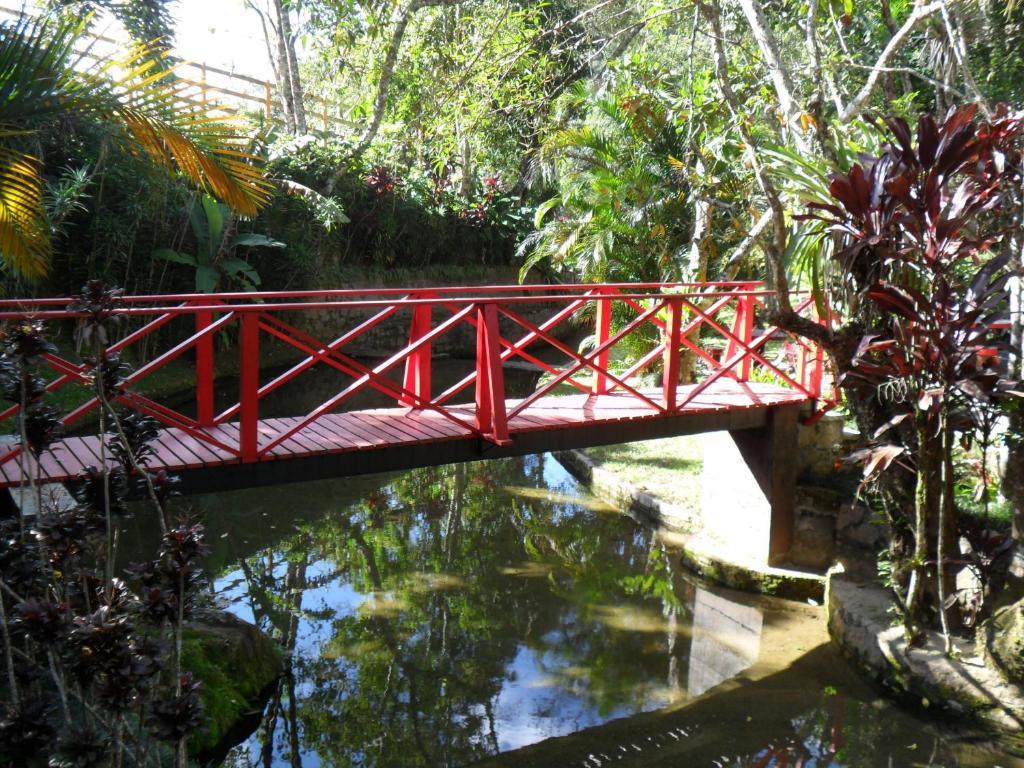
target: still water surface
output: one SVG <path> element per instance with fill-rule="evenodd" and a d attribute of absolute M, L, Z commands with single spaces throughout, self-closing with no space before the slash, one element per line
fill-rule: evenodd
<path fill-rule="evenodd" d="M 551 456 L 534 456 L 376 476 L 213 494 L 192 499 L 206 513 L 216 590 L 231 610 L 277 637 L 292 654 L 291 673 L 276 692 L 258 730 L 228 755 L 226 766 L 460 766 L 619 718 L 671 706 L 693 723 L 660 738 L 677 750 L 692 732 L 694 748 L 678 766 L 810 766 L 1021 765 L 879 702 L 825 645 L 818 611 L 706 588 L 684 574 L 657 534 L 586 493 Z M 508 765 L 596 765 L 577 745 L 576 752 L 508 756 Z M 600 729 L 585 738 L 597 755 L 621 748 L 621 734 L 603 737 Z"/>

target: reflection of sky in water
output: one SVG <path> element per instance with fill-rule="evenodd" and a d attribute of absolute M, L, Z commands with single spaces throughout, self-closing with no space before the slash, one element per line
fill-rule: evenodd
<path fill-rule="evenodd" d="M 551 658 L 545 659 L 529 648 L 519 646 L 515 657 L 508 668 L 510 679 L 506 679 L 496 700 L 494 708 L 500 751 L 506 751 L 537 742 L 547 738 L 578 730 L 629 714 L 634 710 L 626 706 L 604 716 L 598 715 L 595 708 L 576 697 L 569 695 L 562 687 L 560 678 L 551 674 Z M 558 660 L 563 666 L 572 663 L 569 659 L 563 658 Z"/>
<path fill-rule="evenodd" d="M 626 578 L 645 565 L 652 545 L 649 533 L 625 517 L 613 514 L 589 497 L 552 457 L 527 457 L 508 478 L 471 477 L 465 488 L 492 495 L 495 514 L 515 503 L 538 521 L 535 546 L 544 548 L 549 539 L 559 541 L 541 554 L 525 548 L 523 531 L 510 526 L 497 534 L 509 540 L 479 556 L 495 559 L 482 565 L 499 580 L 496 591 L 516 591 L 519 601 L 544 616 L 534 628 L 533 617 L 502 615 L 500 607 L 483 618 L 505 635 L 504 661 L 493 671 L 485 699 L 464 701 L 466 709 L 452 713 L 449 725 L 453 730 L 477 728 L 470 754 L 450 756 L 469 760 L 498 750 L 505 751 L 637 712 L 664 706 L 686 689 L 670 685 L 670 671 L 681 665 L 676 641 L 665 637 L 674 630 L 665 619 L 665 600 L 650 594 L 629 594 L 612 580 L 608 592 L 595 591 L 586 580 L 598 582 L 606 570 Z M 336 564 L 325 559 L 310 563 L 304 575 L 308 586 L 297 595 L 299 614 L 294 653 L 297 658 L 329 660 L 335 677 L 358 689 L 360 656 L 366 645 L 338 643 L 337 621 L 367 622 L 367 627 L 403 627 L 399 653 L 411 654 L 431 647 L 428 628 L 402 625 L 409 601 L 468 600 L 486 611 L 491 586 L 460 577 L 458 560 L 432 573 L 425 569 L 405 574 L 403 584 L 419 584 L 399 600 L 392 592 L 360 591 Z M 254 620 L 241 568 L 226 572 L 215 584 L 238 616 Z M 403 529 L 404 547 L 413 550 L 442 535 L 449 523 L 417 517 Z M 380 492 L 390 520 L 404 520 L 402 502 L 392 486 Z M 283 552 L 274 552 L 273 578 L 283 586 L 288 565 Z M 296 679 L 297 698 L 316 695 L 315 681 Z M 472 631 L 455 630 L 448 643 L 475 642 Z M 301 765 L 319 765 L 315 750 L 303 749 Z M 340 510 L 324 503 L 324 514 L 351 514 L 358 506 Z M 245 746 L 251 760 L 260 752 L 255 735 Z M 638 632 L 629 623 L 641 612 L 648 618 Z M 415 664 L 428 669 L 440 660 L 416 657 Z M 426 678 L 417 684 L 446 686 L 443 675 L 439 681 Z M 606 681 L 594 660 L 612 668 Z M 410 692 L 402 689 L 396 699 L 408 705 Z M 381 570 L 396 559 L 383 552 Z M 456 739 L 452 732 L 437 735 L 445 743 Z M 571 527 L 571 534 L 559 539 L 561 527 Z M 458 623 L 457 607 L 452 607 L 450 621 Z M 289 764 L 279 753 L 275 765 Z M 479 485 L 494 482 L 490 491 Z M 527 635 L 516 638 L 517 627 Z"/>
<path fill-rule="evenodd" d="M 237 526 L 257 543 L 223 556 L 216 587 L 239 617 L 259 621 L 281 638 L 283 625 L 293 627 L 294 713 L 286 689 L 272 704 L 274 715 L 229 757 L 229 766 L 263 766 L 263 732 L 272 725 L 270 764 L 277 768 L 454 766 L 697 696 L 746 670 L 767 648 L 762 634 L 782 615 L 702 588 L 687 580 L 649 532 L 587 494 L 550 456 L 525 458 L 406 473 L 387 479 L 303 484 L 234 497 L 227 493 L 206 498 L 222 515 L 209 517 L 212 528 Z M 743 699 L 720 690 L 711 697 L 689 702 L 681 713 L 700 717 L 664 740 L 695 738 L 707 754 L 682 757 L 680 767 L 801 764 L 810 767 L 920 764 L 921 750 L 935 742 L 919 734 L 920 724 L 862 699 L 821 693 L 838 682 L 831 662 L 826 677 L 784 677 L 755 703 L 749 697 L 758 684 L 742 687 Z M 257 584 L 268 584 L 268 593 L 251 601 L 240 554 Z M 950 761 L 937 764 L 981 766 L 994 763 Z M 300 748 L 292 756 L 292 733 Z"/>

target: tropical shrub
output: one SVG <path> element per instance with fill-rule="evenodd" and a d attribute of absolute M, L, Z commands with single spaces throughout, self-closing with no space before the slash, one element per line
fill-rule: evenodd
<path fill-rule="evenodd" d="M 511 194 L 505 182 L 493 174 L 475 180 L 468 198 L 453 181 L 451 169 L 420 171 L 415 166 L 401 170 L 394 166 L 352 158 L 351 148 L 340 142 L 292 142 L 272 148 L 269 168 L 274 177 L 297 182 L 333 202 L 347 219 L 329 228 L 309 226 L 310 216 L 317 217 L 306 199 L 282 192 L 256 224 L 271 236 L 288 244 L 288 262 L 302 264 L 308 279 L 325 281 L 342 269 L 355 267 L 381 270 L 422 268 L 434 265 L 510 265 L 517 240 L 526 234 L 530 215 L 521 201 Z"/>
<path fill-rule="evenodd" d="M 683 274 L 693 221 L 687 196 L 688 184 L 679 159 L 686 152 L 685 139 L 672 106 L 657 92 L 647 91 L 627 93 L 620 89 L 606 95 L 594 94 L 581 83 L 562 100 L 572 102 L 562 108 L 583 113 L 584 117 L 549 136 L 543 145 L 541 161 L 547 180 L 558 192 L 538 207 L 534 222 L 536 229 L 520 246 L 523 279 L 533 267 L 545 262 L 557 272 L 582 280 L 619 282 L 678 278 Z"/>
<path fill-rule="evenodd" d="M 954 457 L 958 434 L 968 440 L 986 426 L 985 405 L 1017 393 L 1005 378 L 1008 337 L 998 322 L 1006 317 L 1007 242 L 999 223 L 1007 191 L 1019 184 L 1021 116 L 1003 110 L 991 123 L 975 123 L 975 106 L 953 110 L 942 123 L 923 115 L 914 134 L 902 118 L 888 118 L 883 128 L 889 142 L 878 156 L 865 156 L 846 173 L 833 176 L 828 187 L 834 203 L 812 203 L 809 218 L 825 222 L 848 296 L 858 297 L 844 335 L 850 346 L 839 352 L 843 389 L 873 445 L 860 453 L 868 481 L 884 471 L 899 473 L 911 490 L 911 498 L 887 499 L 886 509 L 898 544 L 892 555 L 897 600 L 911 629 L 937 616 L 946 628 L 952 603 L 955 565 L 962 563 L 955 493 Z"/>
<path fill-rule="evenodd" d="M 100 405 L 103 467 L 90 467 L 78 479 L 73 500 L 65 503 L 45 492 L 33 475 L 41 457 L 62 434 L 58 412 L 44 403 L 45 389 L 36 369 L 42 354 L 51 349 L 42 323 L 22 322 L 4 330 L 0 368 L 3 398 L 23 408 L 18 427 L 21 465 L 30 485 L 22 491 L 20 509 L 0 520 L 0 639 L 4 663 L 0 679 L 0 764 L 22 766 L 187 765 L 187 736 L 202 723 L 200 684 L 182 664 L 182 636 L 205 579 L 199 564 L 206 552 L 202 525 L 172 510 L 175 478 L 148 469 L 156 429 L 149 417 L 120 410 L 112 404 L 129 369 L 106 349 L 119 319 L 120 293 L 94 281 L 83 288 L 71 308 L 83 313 L 83 341 L 92 351 L 85 363 Z M 162 536 L 154 559 L 121 568 L 120 536 L 134 516 L 151 515 Z M 140 512 L 127 504 L 129 494 L 137 484 L 144 487 L 152 507 Z"/>
<path fill-rule="evenodd" d="M 228 279 L 236 281 L 245 289 L 254 290 L 262 284 L 259 273 L 247 260 L 233 256 L 238 248 L 284 248 L 285 244 L 262 234 L 248 232 L 236 233 L 237 222 L 227 206 L 219 203 L 212 197 L 205 195 L 193 202 L 188 216 L 196 246 L 195 253 L 186 253 L 167 248 L 154 251 L 154 257 L 193 267 L 195 271 L 195 290 L 199 292 L 212 293 Z"/>

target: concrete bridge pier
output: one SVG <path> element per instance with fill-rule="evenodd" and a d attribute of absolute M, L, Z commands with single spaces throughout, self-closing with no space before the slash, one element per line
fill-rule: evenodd
<path fill-rule="evenodd" d="M 766 422 L 763 426 L 709 434 L 702 439 L 704 451 L 703 492 L 703 536 L 719 543 L 723 549 L 746 561 L 774 565 L 784 562 L 793 542 L 795 511 L 795 491 L 799 461 L 798 436 L 800 404 L 779 405 L 766 411 Z"/>

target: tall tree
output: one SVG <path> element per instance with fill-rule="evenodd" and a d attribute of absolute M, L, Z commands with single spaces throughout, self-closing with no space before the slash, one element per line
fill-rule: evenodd
<path fill-rule="evenodd" d="M 294 116 L 295 130 L 297 134 L 305 134 L 307 130 L 306 116 L 302 83 L 296 52 L 296 34 L 293 30 L 291 15 L 291 10 L 295 2 L 287 0 L 272 0 L 275 14 L 277 18 L 277 25 L 279 44 L 284 50 L 284 67 L 287 71 L 287 87 L 289 91 Z"/>
<path fill-rule="evenodd" d="M 293 24 L 292 10 L 301 8 L 296 0 L 246 0 L 246 6 L 256 13 L 260 21 L 266 46 L 268 60 L 273 70 L 286 131 L 292 134 L 305 134 L 308 130 L 305 106 L 305 94 L 296 49 L 298 24 Z"/>

